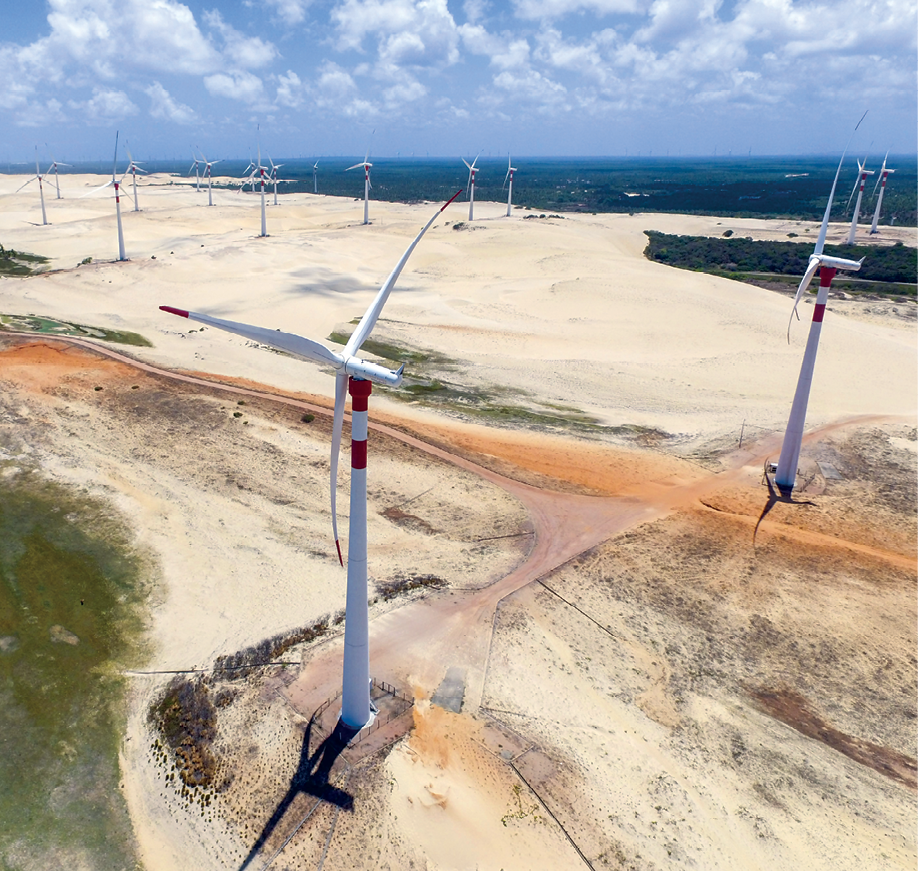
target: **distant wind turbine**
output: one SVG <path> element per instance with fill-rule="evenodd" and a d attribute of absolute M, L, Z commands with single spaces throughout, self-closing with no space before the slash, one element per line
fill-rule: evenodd
<path fill-rule="evenodd" d="M 364 216 L 363 225 L 369 224 L 368 215 L 369 191 L 372 186 L 370 182 L 370 169 L 373 165 L 368 162 L 369 150 L 369 144 L 364 161 L 348 168 L 344 171 L 348 171 L 362 167 L 365 171 L 365 188 L 364 211 Z"/>
<path fill-rule="evenodd" d="M 212 167 L 221 160 L 208 161 L 201 151 L 201 159 L 204 164 L 204 175 L 207 179 L 208 189 L 208 205 L 213 207 L 212 194 Z"/>
<path fill-rule="evenodd" d="M 317 173 L 318 161 L 316 161 L 313 166 L 314 188 L 314 194 L 317 194 Z"/>
<path fill-rule="evenodd" d="M 270 172 L 270 177 L 273 182 L 274 205 L 278 206 L 277 193 L 277 184 L 278 180 L 277 175 L 277 170 L 283 166 L 282 164 L 275 165 L 269 155 L 268 158 L 271 169 Z"/>
<path fill-rule="evenodd" d="M 393 371 L 358 357 L 361 347 L 370 335 L 401 272 L 414 249 L 438 216 L 459 194 L 460 190 L 432 216 L 407 248 L 353 332 L 343 351 L 335 352 L 312 340 L 294 334 L 243 324 L 166 306 L 160 306 L 161 310 L 230 332 L 336 370 L 330 466 L 330 489 L 332 524 L 339 561 L 343 564 L 337 529 L 336 506 L 337 471 L 347 392 L 352 396 L 351 433 L 351 474 L 345 634 L 342 690 L 341 723 L 350 730 L 357 732 L 370 722 L 375 713 L 370 700 L 367 562 L 367 468 L 368 402 L 373 382 L 395 387 L 401 383 L 404 365 Z"/>
<path fill-rule="evenodd" d="M 120 183 L 116 176 L 117 151 L 118 141 L 118 133 L 116 130 L 116 138 L 111 180 L 98 188 L 83 195 L 84 197 L 105 189 L 110 186 L 114 186 L 116 209 L 118 240 L 119 254 L 118 261 L 127 261 L 125 250 L 121 216 L 120 199 Z"/>
<path fill-rule="evenodd" d="M 193 162 L 190 167 L 187 174 L 190 175 L 192 168 L 195 172 L 196 182 L 196 191 L 200 192 L 200 187 L 199 166 L 200 162 L 199 158 L 195 155 L 193 149 L 192 151 Z"/>
<path fill-rule="evenodd" d="M 790 339 L 790 326 L 797 311 L 801 297 L 809 285 L 817 269 L 820 273 L 820 286 L 818 291 L 809 334 L 780 456 L 775 475 L 775 482 L 782 494 L 789 495 L 794 489 L 810 390 L 829 288 L 838 269 L 856 271 L 860 269 L 862 262 L 827 256 L 823 254 L 829 219 L 837 183 L 847 148 L 847 144 L 835 176 L 814 251 L 797 291 L 788 327 L 788 343 Z"/>
<path fill-rule="evenodd" d="M 45 175 L 50 174 L 53 170 L 55 177 L 55 185 L 57 193 L 56 199 L 62 199 L 59 181 L 58 167 L 65 166 L 69 167 L 72 165 L 65 163 L 56 161 L 52 154 L 52 162 Z"/>
<path fill-rule="evenodd" d="M 850 204 L 855 192 L 857 192 L 857 197 L 849 233 L 846 242 L 850 245 L 854 245 L 857 225 L 860 214 L 860 210 L 865 183 L 867 177 L 875 172 L 866 170 L 866 156 L 864 163 L 857 161 L 858 169 L 858 176 L 846 207 Z"/>
<path fill-rule="evenodd" d="M 140 165 L 133 160 L 127 141 L 125 146 L 129 161 L 129 165 L 122 179 L 129 173 L 132 175 L 133 189 L 134 211 L 139 211 L 139 207 L 137 190 L 136 173 L 139 172 L 146 174 L 146 171 L 142 169 Z"/>
<path fill-rule="evenodd" d="M 513 176 L 517 168 L 512 167 L 510 158 L 508 154 L 508 170 L 505 179 L 504 186 L 508 186 L 507 217 L 511 216 L 512 202 L 512 196 Z"/>
<path fill-rule="evenodd" d="M 36 174 L 25 182 L 16 192 L 17 193 L 22 190 L 33 181 L 37 180 L 39 186 L 42 217 L 42 224 L 43 226 L 48 224 L 46 213 L 45 203 L 43 193 L 42 175 L 40 171 L 37 148 L 36 145 Z"/>
<path fill-rule="evenodd" d="M 260 186 L 261 204 L 261 228 L 260 237 L 267 237 L 266 224 L 265 185 L 267 168 L 261 164 L 260 147 L 260 134 L 257 141 L 257 163 L 250 162 L 248 170 L 251 169 L 251 173 L 248 177 L 248 182 L 251 182 L 254 188 L 255 178 L 258 177 Z M 242 187 L 244 187 L 247 182 L 244 182 Z"/>
<path fill-rule="evenodd" d="M 469 194 L 469 221 L 473 221 L 474 195 L 476 174 L 478 170 L 476 167 L 477 160 L 480 155 L 480 151 L 471 165 L 462 157 L 463 163 L 469 168 L 469 179 L 467 185 L 467 190 Z"/>
<path fill-rule="evenodd" d="M 870 235 L 878 233 L 878 223 L 881 212 L 882 203 L 888 176 L 888 175 L 896 171 L 887 168 L 886 164 L 888 156 L 888 151 L 883 162 L 879 177 L 874 189 L 876 195 L 877 185 L 879 186 L 879 193 L 870 231 Z"/>

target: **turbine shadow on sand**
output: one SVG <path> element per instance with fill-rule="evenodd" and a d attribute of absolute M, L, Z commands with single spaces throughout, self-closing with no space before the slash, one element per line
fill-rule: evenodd
<path fill-rule="evenodd" d="M 776 488 L 770 476 L 766 473 L 764 477 L 769 491 L 769 497 L 756 523 L 753 534 L 753 548 L 755 545 L 758 531 L 761 524 L 773 508 L 776 503 L 780 502 L 796 505 L 812 505 L 816 504 L 809 500 L 793 500 L 793 491 L 785 488 Z"/>
<path fill-rule="evenodd" d="M 338 721 L 334 730 L 319 744 L 314 753 L 310 754 L 310 747 L 315 716 L 308 723 L 304 736 L 298 768 L 291 779 L 289 787 L 238 870 L 243 871 L 248 868 L 282 820 L 293 801 L 301 793 L 315 797 L 319 800 L 310 813 L 323 801 L 349 811 L 353 809 L 353 796 L 328 782 L 332 768 L 340 755 L 359 730 L 353 730 Z"/>

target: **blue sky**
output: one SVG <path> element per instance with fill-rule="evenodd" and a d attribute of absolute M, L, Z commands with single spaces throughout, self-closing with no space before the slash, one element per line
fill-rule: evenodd
<path fill-rule="evenodd" d="M 210 157 L 247 157 L 254 149 L 257 124 L 263 147 L 276 157 L 363 154 L 369 142 L 376 156 L 505 154 L 528 155 L 664 155 L 839 153 L 863 109 L 871 109 L 853 147 L 858 151 L 916 153 L 916 87 L 918 12 L 914 0 L 488 0 L 241 0 L 232 3 L 167 0 L 52 0 L 5 3 L 0 49 L 0 162 L 28 160 L 37 146 L 46 159 L 96 159 L 110 153 L 115 129 L 131 142 L 137 159 L 183 157 L 196 144 Z"/>

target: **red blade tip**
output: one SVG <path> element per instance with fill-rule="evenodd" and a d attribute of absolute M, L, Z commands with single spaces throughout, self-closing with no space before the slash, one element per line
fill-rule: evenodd
<path fill-rule="evenodd" d="M 339 559 L 339 562 L 343 568 L 343 558 L 339 542 L 336 538 L 335 542 Z"/>
<path fill-rule="evenodd" d="M 185 318 L 189 318 L 189 312 L 187 311 L 168 306 L 160 306 L 159 309 Z"/>
<path fill-rule="evenodd" d="M 456 192 L 441 208 L 441 212 L 457 198 L 463 191 L 461 190 Z"/>

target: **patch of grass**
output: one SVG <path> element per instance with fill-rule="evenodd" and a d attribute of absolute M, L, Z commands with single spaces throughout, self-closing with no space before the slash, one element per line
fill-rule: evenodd
<path fill-rule="evenodd" d="M 39 255 L 4 248 L 4 246 L 0 245 L 0 275 L 6 275 L 22 277 L 36 274 L 42 271 L 41 267 L 50 262 L 49 258 Z"/>
<path fill-rule="evenodd" d="M 370 338 L 364 342 L 360 351 L 388 362 L 428 368 L 435 366 L 441 369 L 449 369 L 451 361 L 445 356 L 433 351 L 422 351 L 399 346 L 393 343 L 381 341 Z M 335 331 L 328 336 L 328 340 L 345 346 L 350 338 L 350 333 Z"/>
<path fill-rule="evenodd" d="M 41 478 L 28 470 L 0 477 L 0 820 L 0 856 L 10 857 L 25 843 L 36 867 L 76 866 L 81 863 L 100 868 L 134 867 L 131 826 L 119 785 L 118 750 L 124 719 L 122 667 L 136 663 L 142 652 L 142 606 L 146 596 L 145 563 L 132 547 L 130 531 L 103 504 Z"/>
<path fill-rule="evenodd" d="M 140 347 L 152 347 L 152 343 L 141 335 L 133 332 L 90 326 L 37 315 L 22 315 L 0 314 L 0 329 L 12 332 L 31 332 L 49 335 L 70 336 L 86 338 L 96 338 L 104 341 Z"/>

